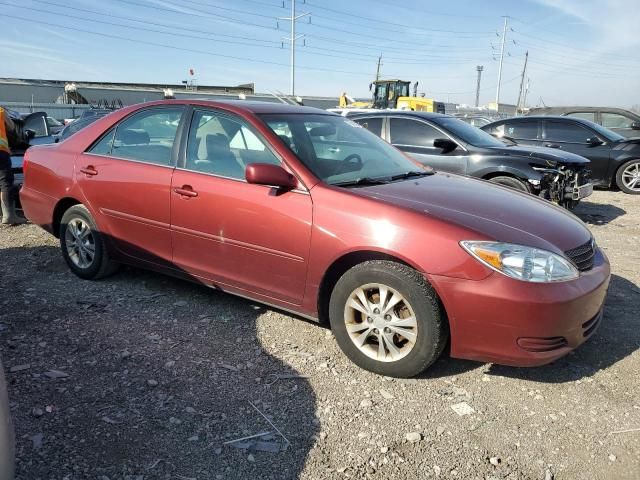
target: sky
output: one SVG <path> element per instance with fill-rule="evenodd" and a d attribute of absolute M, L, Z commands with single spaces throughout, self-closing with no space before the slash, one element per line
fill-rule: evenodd
<path fill-rule="evenodd" d="M 386 0 L 296 0 L 296 14 L 310 13 L 296 21 L 296 35 L 303 35 L 296 43 L 296 95 L 338 96 L 343 90 L 353 97 L 370 97 L 369 84 L 375 77 L 378 59 L 381 55 L 380 77 L 419 81 L 418 92 L 441 101 L 474 104 L 477 74 L 476 65 L 483 65 L 480 104 L 495 101 L 502 38 L 505 16 L 507 20 L 500 102 L 516 104 L 527 50 L 529 54 L 525 84 L 529 86 L 526 103 L 531 106 L 584 104 L 629 107 L 640 104 L 640 34 L 640 0 L 406 0 L 396 3 Z M 291 16 L 291 0 L 49 0 L 0 0 L 0 19 L 4 34 L 0 38 L 0 77 L 172 84 L 189 78 L 189 68 L 200 85 L 233 85 L 255 82 L 257 92 L 290 92 L 290 47 L 288 43 L 291 22 L 277 18 Z"/>

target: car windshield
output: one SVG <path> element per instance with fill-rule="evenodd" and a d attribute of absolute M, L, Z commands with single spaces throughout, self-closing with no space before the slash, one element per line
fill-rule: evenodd
<path fill-rule="evenodd" d="M 282 114 L 278 115 L 261 115 L 262 119 L 315 175 L 328 184 L 337 185 L 363 185 L 403 179 L 422 174 L 430 173 L 384 141 L 356 123 L 341 116 L 315 114 Z"/>
<path fill-rule="evenodd" d="M 457 118 L 443 116 L 432 120 L 458 138 L 468 144 L 478 147 L 503 147 L 504 144 L 484 131 L 476 127 L 472 126 Z"/>
<path fill-rule="evenodd" d="M 63 124 L 59 121 L 51 117 L 46 117 L 47 124 L 51 127 L 51 126 L 56 127 L 63 126 Z"/>
<path fill-rule="evenodd" d="M 594 122 L 589 121 L 584 119 L 584 123 L 594 130 L 600 135 L 604 137 L 610 141 L 617 141 L 624 140 L 625 137 L 617 133 Z"/>

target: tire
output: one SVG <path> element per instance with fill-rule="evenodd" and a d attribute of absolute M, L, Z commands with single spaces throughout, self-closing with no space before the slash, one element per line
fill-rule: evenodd
<path fill-rule="evenodd" d="M 497 176 L 489 179 L 490 182 L 509 187 L 513 189 L 527 193 L 531 193 L 528 187 L 525 183 L 518 179 L 514 177 L 508 176 Z"/>
<path fill-rule="evenodd" d="M 118 265 L 109 259 L 109 253 L 103 237 L 100 233 L 93 218 L 85 206 L 81 205 L 74 205 L 67 210 L 62 217 L 60 228 L 60 244 L 62 255 L 70 269 L 80 278 L 94 280 L 106 277 L 117 270 Z M 79 241 L 83 247 L 77 247 Z"/>
<path fill-rule="evenodd" d="M 361 368 L 382 375 L 401 378 L 412 377 L 421 373 L 437 360 L 446 346 L 449 334 L 448 325 L 435 292 L 422 275 L 410 267 L 391 261 L 368 261 L 352 267 L 337 282 L 331 295 L 329 307 L 330 324 L 338 344 L 347 357 Z M 357 301 L 358 309 L 353 308 L 350 300 L 358 298 L 359 291 L 374 303 L 369 308 L 370 316 L 361 309 L 365 303 Z M 382 310 L 375 313 L 374 306 L 381 307 L 380 296 L 384 296 Z M 401 295 L 402 301 L 392 304 L 397 294 Z M 380 287 L 385 288 L 386 296 Z M 397 322 L 406 322 L 402 326 Z M 356 342 L 363 344 L 357 347 Z"/>
<path fill-rule="evenodd" d="M 615 180 L 618 188 L 625 193 L 636 195 L 640 194 L 640 159 L 634 159 L 624 163 L 617 171 Z"/>

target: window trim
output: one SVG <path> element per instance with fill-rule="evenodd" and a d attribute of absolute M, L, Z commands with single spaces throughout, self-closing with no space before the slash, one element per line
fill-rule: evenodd
<path fill-rule="evenodd" d="M 88 147 L 83 153 L 84 154 L 98 157 L 129 161 L 142 164 L 175 169 L 177 154 L 178 156 L 181 141 L 181 137 L 185 119 L 188 105 L 184 104 L 169 104 L 167 105 L 156 105 L 143 108 L 134 111 L 119 120 L 113 125 Z M 182 109 L 181 118 L 178 125 L 171 151 L 170 163 L 166 165 L 135 159 L 117 156 L 113 154 L 113 143 L 117 134 L 117 130 L 122 123 L 143 112 L 161 110 L 167 109 Z M 114 136 L 112 142 L 111 149 L 108 155 L 92 153 L 90 150 L 106 136 L 114 129 Z"/>

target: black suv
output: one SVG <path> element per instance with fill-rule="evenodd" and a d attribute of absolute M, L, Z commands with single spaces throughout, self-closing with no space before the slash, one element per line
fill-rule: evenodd
<path fill-rule="evenodd" d="M 529 115 L 549 115 L 568 116 L 591 121 L 611 130 L 627 138 L 636 137 L 640 136 L 640 115 L 625 109 L 610 107 L 596 107 L 569 106 L 565 107 L 545 107 L 533 108 L 529 111 Z"/>
<path fill-rule="evenodd" d="M 566 152 L 555 151 L 547 148 L 508 146 L 479 129 L 451 116 L 434 113 L 407 111 L 380 110 L 376 112 L 354 115 L 349 118 L 379 136 L 421 163 L 439 170 L 476 177 L 540 196 L 568 208 L 573 208 L 579 200 L 593 193 L 589 170 L 589 161 L 582 157 Z"/>
<path fill-rule="evenodd" d="M 640 194 L 640 138 L 628 139 L 593 122 L 586 120 L 565 116 L 528 116 L 496 121 L 481 128 L 495 137 L 506 137 L 522 145 L 543 146 L 574 153 L 587 158 L 591 161 L 591 169 L 594 184 L 608 188 L 615 185 L 623 191 L 630 194 Z"/>

